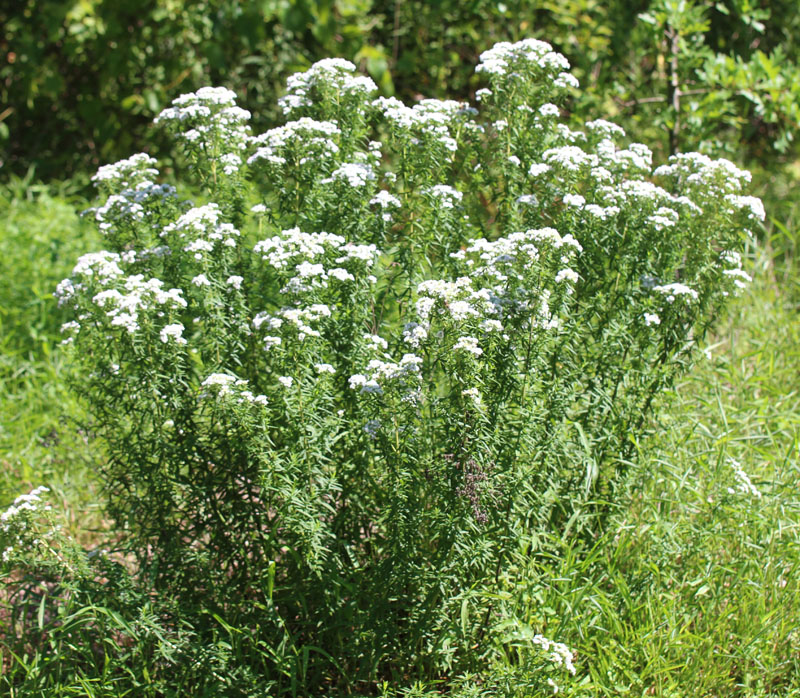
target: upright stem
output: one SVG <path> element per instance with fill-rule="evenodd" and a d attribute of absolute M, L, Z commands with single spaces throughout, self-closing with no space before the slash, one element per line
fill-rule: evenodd
<path fill-rule="evenodd" d="M 679 146 L 680 116 L 680 100 L 681 94 L 678 69 L 679 42 L 680 36 L 678 30 L 670 26 L 667 30 L 666 35 L 670 42 L 670 78 L 668 88 L 668 101 L 672 109 L 673 115 L 673 125 L 669 132 L 669 147 L 670 155 L 676 154 Z"/>

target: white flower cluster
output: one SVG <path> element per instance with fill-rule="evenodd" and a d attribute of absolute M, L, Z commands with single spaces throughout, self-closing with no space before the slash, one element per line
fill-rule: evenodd
<path fill-rule="evenodd" d="M 755 497 L 759 500 L 762 496 L 761 492 L 755 487 L 739 462 L 730 457 L 729 461 L 734 473 L 736 481 L 736 488 L 729 487 L 727 491 L 731 494 L 742 494 Z"/>
<path fill-rule="evenodd" d="M 562 144 L 573 145 L 577 143 L 586 143 L 588 139 L 584 131 L 572 131 L 566 124 L 560 123 L 556 123 L 554 128 L 557 139 Z M 535 125 L 541 128 L 542 124 L 541 120 L 537 118 L 535 121 Z"/>
<path fill-rule="evenodd" d="M 448 185 L 439 184 L 423 189 L 422 193 L 433 202 L 434 206 L 443 209 L 454 209 L 463 199 L 463 193 Z"/>
<path fill-rule="evenodd" d="M 234 249 L 237 245 L 236 238 L 240 236 L 239 232 L 232 224 L 222 221 L 221 212 L 217 204 L 212 203 L 199 207 L 194 207 L 179 217 L 175 222 L 165 226 L 160 234 L 161 238 L 175 237 L 183 243 L 183 251 L 189 253 L 195 261 L 203 261 L 220 246 Z"/>
<path fill-rule="evenodd" d="M 174 310 L 185 308 L 187 304 L 180 289 L 173 288 L 165 291 L 161 280 L 154 278 L 145 281 L 143 275 L 133 275 L 125 278 L 121 286 L 124 292 L 116 288 L 107 289 L 99 292 L 92 299 L 93 304 L 106 311 L 105 315 L 109 318 L 111 326 L 123 327 L 129 333 L 135 333 L 140 327 L 140 313 L 155 310 L 157 315 L 161 317 L 166 309 Z M 174 339 L 175 330 L 171 330 Z"/>
<path fill-rule="evenodd" d="M 179 345 L 184 345 L 188 342 L 183 336 L 184 326 L 180 323 L 173 323 L 165 326 L 160 332 L 160 339 L 162 343 L 168 343 L 171 341 Z"/>
<path fill-rule="evenodd" d="M 746 289 L 748 285 L 752 282 L 752 277 L 742 269 L 742 259 L 740 254 L 734 251 L 727 250 L 720 253 L 720 263 L 724 267 L 722 272 L 723 276 L 729 283 L 734 293 L 737 294 Z M 722 295 L 728 295 L 729 291 L 725 290 Z"/>
<path fill-rule="evenodd" d="M 114 278 L 120 276 L 124 273 L 119 265 L 121 259 L 119 254 L 112 252 L 103 250 L 95 253 L 88 253 L 81 256 L 77 261 L 72 273 L 76 276 L 91 277 L 95 279 L 100 283 L 105 283 Z"/>
<path fill-rule="evenodd" d="M 112 183 L 115 190 L 119 190 L 133 187 L 141 181 L 151 180 L 160 173 L 154 167 L 157 163 L 156 159 L 144 153 L 138 153 L 112 164 L 101 166 L 91 180 L 96 185 L 103 183 Z"/>
<path fill-rule="evenodd" d="M 551 166 L 547 164 L 543 163 L 532 163 L 528 170 L 528 176 L 532 178 L 536 178 L 543 174 L 545 174 L 551 170 Z"/>
<path fill-rule="evenodd" d="M 400 200 L 389 192 L 385 190 L 381 190 L 369 201 L 370 205 L 377 205 L 384 209 L 389 208 L 400 208 L 401 204 Z"/>
<path fill-rule="evenodd" d="M 639 171 L 649 175 L 652 166 L 653 156 L 652 151 L 644 144 L 634 143 L 624 149 L 619 149 L 611 138 L 605 138 L 598 143 L 595 150 L 601 167 L 623 172 L 632 171 Z"/>
<path fill-rule="evenodd" d="M 376 352 L 385 351 L 388 349 L 388 342 L 377 334 L 365 333 L 362 338 L 367 342 L 369 350 Z"/>
<path fill-rule="evenodd" d="M 303 232 L 296 228 L 282 231 L 280 235 L 256 243 L 253 249 L 258 254 L 275 269 L 283 269 L 289 267 L 293 267 L 301 261 L 311 260 L 324 255 L 331 249 L 339 249 L 347 243 L 343 236 L 325 232 L 309 233 Z"/>
<path fill-rule="evenodd" d="M 626 134 L 623 128 L 611 122 L 601 119 L 588 122 L 584 125 L 588 131 L 596 137 L 603 139 L 624 138 Z"/>
<path fill-rule="evenodd" d="M 76 283 L 70 278 L 62 280 L 58 285 L 54 294 L 60 306 L 75 302 L 77 295 L 85 289 L 89 283 L 105 286 L 109 285 L 120 277 L 124 275 L 124 270 L 120 267 L 121 257 L 118 253 L 103 250 L 95 253 L 88 253 L 81 256 L 77 261 L 72 273 L 73 277 L 80 277 L 84 280 Z"/>
<path fill-rule="evenodd" d="M 421 324 L 426 330 L 432 315 L 448 317 L 457 323 L 462 322 L 470 317 L 479 317 L 485 314 L 496 314 L 498 310 L 488 289 L 474 290 L 472 278 L 467 277 L 460 277 L 454 282 L 443 280 L 429 280 L 421 282 L 417 288 L 418 299 L 415 306 L 416 312 L 421 321 Z"/>
<path fill-rule="evenodd" d="M 217 154 L 215 159 L 221 166 L 226 175 L 236 174 L 241 164 L 239 153 L 247 148 L 250 137 L 250 129 L 248 123 L 251 117 L 250 113 L 236 105 L 236 93 L 224 87 L 203 87 L 195 92 L 182 95 L 174 100 L 171 107 L 164 109 L 154 120 L 154 124 L 166 124 L 176 131 L 179 138 L 189 145 L 206 146 L 214 145 L 215 147 L 198 147 L 199 152 Z"/>
<path fill-rule="evenodd" d="M 565 644 L 553 641 L 537 633 L 532 639 L 532 643 L 542 649 L 545 653 L 549 653 L 547 658 L 558 667 L 562 666 L 573 675 L 577 672 L 573 662 L 573 652 Z"/>
<path fill-rule="evenodd" d="M 564 145 L 546 150 L 542 155 L 543 160 L 552 167 L 559 167 L 571 172 L 578 172 L 584 169 L 599 166 L 599 159 L 597 155 L 588 153 L 578 146 L 572 145 Z"/>
<path fill-rule="evenodd" d="M 583 251 L 581 246 L 570 233 L 562 237 L 553 227 L 513 233 L 494 242 L 482 238 L 472 241 L 466 248 L 451 254 L 453 258 L 464 262 L 470 269 L 470 277 L 460 277 L 454 282 L 439 280 L 424 281 L 418 285 L 416 307 L 419 323 L 407 324 L 403 334 L 404 341 L 415 347 L 428 335 L 431 317 L 446 318 L 460 324 L 472 318 L 478 321 L 478 327 L 483 333 L 502 332 L 506 318 L 512 315 L 530 319 L 538 329 L 552 329 L 560 325 L 560 321 L 550 308 L 553 288 L 531 286 L 527 278 L 535 274 L 540 283 L 550 277 L 555 286 L 566 284 L 565 294 L 572 294 L 572 285 L 579 281 L 577 272 L 570 267 L 575 255 Z M 473 287 L 473 280 L 486 280 L 488 287 L 477 289 Z M 543 278 L 541 272 L 546 269 L 552 269 Z M 468 348 L 465 343 L 457 348 Z"/>
<path fill-rule="evenodd" d="M 76 288 L 71 279 L 65 279 L 58 283 L 53 295 L 56 298 L 59 308 L 69 303 L 74 299 L 75 295 L 80 289 L 80 283 Z"/>
<path fill-rule="evenodd" d="M 487 74 L 493 85 L 500 84 L 513 78 L 526 80 L 532 72 L 540 79 L 547 78 L 556 88 L 578 87 L 578 81 L 569 73 L 570 65 L 568 60 L 561 54 L 554 51 L 549 43 L 534 39 L 527 39 L 516 43 L 500 42 L 481 54 L 479 63 L 475 72 Z"/>
<path fill-rule="evenodd" d="M 750 183 L 752 178 L 749 172 L 741 169 L 727 159 L 722 158 L 714 160 L 703 154 L 695 152 L 677 154 L 670 157 L 668 163 L 657 168 L 654 172 L 655 176 L 665 177 L 674 179 L 679 185 L 711 192 L 715 191 L 724 194 L 736 194 L 740 192 L 744 185 Z"/>
<path fill-rule="evenodd" d="M 29 548 L 30 542 L 24 538 L 31 519 L 37 513 L 51 510 L 50 505 L 44 503 L 41 495 L 50 491 L 45 485 L 36 488 L 29 493 L 18 496 L 10 507 L 0 514 L 0 531 L 19 548 Z M 3 562 L 8 562 L 12 557 L 15 551 L 14 546 L 7 546 L 0 556 Z M 33 540 L 34 545 L 38 542 Z"/>
<path fill-rule="evenodd" d="M 168 199 L 177 200 L 177 190 L 173 186 L 165 184 L 157 184 L 147 179 L 143 179 L 128 188 L 124 188 L 117 193 L 110 196 L 102 206 L 86 211 L 94 213 L 95 220 L 101 233 L 106 234 L 113 232 L 114 226 L 144 220 L 160 202 Z"/>
<path fill-rule="evenodd" d="M 737 194 L 750 175 L 726 160 L 716 161 L 694 152 L 671 157 L 670 164 L 659 168 L 652 173 L 652 152 L 643 144 L 634 144 L 619 150 L 612 139 L 624 135 L 620 128 L 609 122 L 598 120 L 585 125 L 591 137 L 582 145 L 576 144 L 576 137 L 581 133 L 557 130 L 557 139 L 566 142 L 546 149 L 542 155 L 543 162 L 531 165 L 531 178 L 552 169 L 552 177 L 565 193 L 561 196 L 567 212 L 580 212 L 579 220 L 592 227 L 616 221 L 619 215 L 623 214 L 651 227 L 657 233 L 690 225 L 704 211 L 698 203 L 723 198 L 731 207 L 731 211 L 744 210 L 750 220 L 759 220 L 762 209 L 759 200 Z M 645 178 L 652 174 L 672 179 L 678 189 L 684 188 L 688 194 L 675 195 Z M 539 198 L 532 193 L 518 197 L 518 203 L 541 205 Z M 745 273 L 731 270 L 725 274 L 743 283 L 747 281 Z M 576 184 L 582 188 L 583 195 L 574 193 Z"/>
<path fill-rule="evenodd" d="M 362 393 L 373 393 L 382 394 L 389 386 L 397 388 L 404 392 L 404 399 L 413 401 L 418 398 L 419 390 L 418 385 L 423 359 L 413 353 L 406 353 L 398 363 L 384 361 L 379 359 L 372 359 L 367 366 L 367 374 L 354 374 L 349 379 L 350 389 L 358 390 Z"/>
<path fill-rule="evenodd" d="M 483 350 L 480 348 L 478 339 L 471 336 L 461 336 L 452 348 L 456 351 L 462 350 L 477 357 L 483 354 Z"/>
<path fill-rule="evenodd" d="M 465 104 L 451 101 L 425 100 L 413 107 L 409 107 L 394 97 L 381 97 L 373 101 L 373 106 L 380 111 L 397 134 L 408 134 L 411 138 L 411 142 L 429 147 L 434 144 L 440 145 L 445 151 L 454 152 L 459 148 L 457 142 L 450 129 L 460 120 L 475 112 Z"/>
<path fill-rule="evenodd" d="M 445 117 L 451 125 L 466 118 L 477 115 L 478 111 L 467 103 L 454 100 L 442 100 L 429 98 L 420 100 L 413 108 L 419 113 L 424 114 L 436 114 L 438 118 Z"/>
<path fill-rule="evenodd" d="M 426 327 L 416 322 L 410 322 L 405 324 L 402 334 L 403 342 L 414 348 L 418 348 L 423 341 L 427 339 L 428 333 Z"/>
<path fill-rule="evenodd" d="M 582 196 L 577 194 L 565 194 L 562 199 L 563 205 L 579 209 L 584 207 L 586 203 L 586 199 Z"/>
<path fill-rule="evenodd" d="M 678 223 L 680 216 L 678 212 L 671 208 L 667 207 L 660 207 L 645 220 L 652 225 L 657 232 L 660 232 L 668 228 L 672 228 Z"/>
<path fill-rule="evenodd" d="M 317 121 L 307 117 L 303 117 L 298 120 L 289 122 L 253 138 L 252 142 L 257 146 L 255 153 L 248 158 L 248 164 L 263 160 L 274 166 L 282 166 L 288 164 L 318 166 L 321 161 L 331 161 L 340 150 L 336 140 L 342 134 L 337 124 L 330 121 Z"/>
<path fill-rule="evenodd" d="M 368 96 L 377 92 L 377 86 L 370 77 L 353 75 L 357 67 L 352 63 L 342 58 L 329 58 L 316 62 L 305 72 L 292 74 L 287 80 L 286 94 L 277 101 L 286 116 L 294 111 L 313 106 L 315 93 L 330 91 L 336 92 L 340 100 L 347 97 L 355 97 L 359 100 L 365 100 Z"/>
<path fill-rule="evenodd" d="M 328 178 L 321 180 L 323 184 L 332 182 L 341 181 L 347 183 L 350 187 L 357 188 L 364 187 L 368 182 L 376 180 L 376 175 L 374 169 L 370 164 L 361 162 L 356 162 L 352 163 L 344 163 L 334 170 Z"/>
<path fill-rule="evenodd" d="M 208 390 L 200 395 L 204 397 L 214 394 L 220 397 L 235 397 L 239 403 L 248 402 L 264 406 L 268 403 L 266 396 L 262 394 L 255 395 L 249 390 L 245 389 L 249 381 L 240 379 L 232 375 L 221 373 L 212 373 L 200 385 Z"/>
<path fill-rule="evenodd" d="M 731 204 L 734 209 L 745 211 L 748 218 L 752 221 L 757 221 L 764 222 L 766 214 L 763 203 L 759 198 L 751 196 L 742 196 L 730 194 L 725 197 L 726 201 Z"/>
<path fill-rule="evenodd" d="M 302 342 L 307 337 L 320 337 L 321 333 L 310 324 L 317 323 L 324 318 L 331 318 L 331 311 L 328 305 L 322 304 L 313 304 L 305 308 L 284 308 L 273 315 L 263 311 L 258 313 L 253 320 L 253 326 L 258 332 L 263 328 L 275 332 L 285 327 L 291 328 L 295 331 L 298 341 Z M 266 349 L 281 345 L 283 341 L 281 336 L 272 334 L 264 336 L 263 341 Z"/>
<path fill-rule="evenodd" d="M 583 219 L 584 222 L 592 220 L 605 221 L 614 219 L 621 211 L 620 207 L 614 205 L 605 207 L 594 204 L 587 204 L 582 207 L 582 211 L 589 216 L 588 219 L 585 215 Z"/>
<path fill-rule="evenodd" d="M 14 524 L 23 529 L 27 527 L 27 523 L 24 519 L 24 513 L 34 514 L 39 511 L 46 511 L 50 509 L 49 505 L 43 505 L 42 494 L 49 492 L 49 488 L 42 486 L 36 488 L 29 493 L 20 495 L 16 498 L 12 505 L 0 515 L 0 528 L 5 532 L 9 532 Z"/>
<path fill-rule="evenodd" d="M 550 103 L 546 103 L 539 107 L 538 112 L 539 115 L 546 118 L 556 118 L 560 116 L 560 109 L 554 104 Z"/>
<path fill-rule="evenodd" d="M 354 244 L 346 241 L 344 237 L 326 232 L 306 233 L 294 227 L 268 239 L 260 241 L 254 245 L 254 252 L 271 266 L 288 277 L 282 293 L 298 294 L 317 288 L 327 288 L 331 278 L 343 283 L 365 276 L 372 283 L 375 277 L 366 274 L 374 264 L 380 254 L 375 245 Z"/>
<path fill-rule="evenodd" d="M 80 322 L 74 321 L 69 321 L 62 324 L 60 328 L 60 334 L 70 334 L 66 339 L 62 340 L 61 344 L 65 345 L 71 343 L 74 339 L 75 335 L 77 335 L 81 328 Z"/>
<path fill-rule="evenodd" d="M 475 275 L 491 278 L 498 282 L 508 281 L 510 269 L 516 265 L 521 265 L 521 270 L 530 270 L 538 261 L 543 250 L 558 250 L 562 264 L 569 264 L 574 256 L 582 251 L 582 246 L 570 233 L 562 237 L 555 229 L 547 227 L 540 229 L 531 229 L 524 232 L 517 232 L 490 242 L 484 238 L 476 239 L 464 250 L 450 256 L 463 259 L 469 255 L 474 256 L 478 261 L 477 265 L 472 259 L 466 262 L 472 266 Z M 561 280 L 578 278 L 565 269 Z"/>
<path fill-rule="evenodd" d="M 391 209 L 399 209 L 402 205 L 400 200 L 386 190 L 380 190 L 369 202 L 370 205 L 377 206 L 382 210 L 381 217 L 383 221 L 388 222 L 392 221 L 392 216 Z"/>
<path fill-rule="evenodd" d="M 688 305 L 698 300 L 698 292 L 685 284 L 681 283 L 670 284 L 654 286 L 651 290 L 664 296 L 667 302 L 671 304 L 679 299 Z"/>

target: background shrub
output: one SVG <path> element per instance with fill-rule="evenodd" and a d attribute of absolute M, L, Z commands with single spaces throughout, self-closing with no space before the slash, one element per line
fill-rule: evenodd
<path fill-rule="evenodd" d="M 418 96 L 468 98 L 479 86 L 469 67 L 492 42 L 533 36 L 550 42 L 569 59 L 584 89 L 581 113 L 624 117 L 631 133 L 654 146 L 695 150 L 701 143 L 738 150 L 741 141 L 750 157 L 774 160 L 773 144 L 786 149 L 798 124 L 797 33 L 800 23 L 794 2 L 678 2 L 674 0 L 599 3 L 592 0 L 494 2 L 343 0 L 267 2 L 216 0 L 200 3 L 175 0 L 125 1 L 23 0 L 0 10 L 4 34 L 0 42 L 0 140 L 5 147 L 4 170 L 22 176 L 33 163 L 43 179 L 93 171 L 101 163 L 118 160 L 150 140 L 166 157 L 168 150 L 147 127 L 176 91 L 189 92 L 207 84 L 223 84 L 235 90 L 261 129 L 276 123 L 275 99 L 286 76 L 320 58 L 334 54 L 354 61 L 378 83 L 382 93 L 413 102 Z M 673 77 L 683 96 L 674 102 Z"/>

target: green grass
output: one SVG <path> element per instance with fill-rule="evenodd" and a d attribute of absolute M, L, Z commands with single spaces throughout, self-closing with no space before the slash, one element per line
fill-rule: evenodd
<path fill-rule="evenodd" d="M 95 465 L 93 453 L 79 424 L 83 417 L 83 412 L 64 382 L 68 371 L 60 347 L 59 327 L 67 318 L 67 313 L 59 309 L 52 295 L 57 283 L 69 273 L 78 255 L 97 247 L 97 236 L 89 222 L 80 218 L 76 212 L 87 208 L 86 202 L 71 195 L 67 186 L 58 190 L 18 180 L 0 192 L 0 359 L 0 505 L 9 502 L 19 493 L 44 483 L 55 491 L 54 502 L 63 501 L 63 515 L 69 529 L 82 539 L 87 539 L 87 529 L 97 524 L 95 486 L 91 473 Z"/>
<path fill-rule="evenodd" d="M 589 544 L 569 541 L 556 544 L 528 569 L 526 589 L 515 591 L 516 613 L 526 622 L 543 627 L 579 651 L 584 684 L 576 695 L 597 696 L 731 697 L 800 696 L 800 452 L 800 316 L 786 288 L 772 284 L 773 274 L 761 274 L 751 291 L 737 301 L 714 341 L 711 360 L 704 361 L 675 390 L 658 436 L 648 449 L 631 492 L 631 499 L 605 536 Z M 762 494 L 761 498 L 727 492 L 735 483 L 729 458 L 737 459 Z"/>
<path fill-rule="evenodd" d="M 800 347 L 799 278 L 790 261 L 785 267 L 759 262 L 754 287 L 735 304 L 712 342 L 712 354 L 665 399 L 667 406 L 658 435 L 648 443 L 627 503 L 605 535 L 593 541 L 561 540 L 507 572 L 501 596 L 522 625 L 565 642 L 579 651 L 576 696 L 700 697 L 800 696 Z M 0 195 L 0 506 L 38 483 L 50 486 L 69 530 L 88 548 L 98 541 L 97 528 L 103 526 L 94 473 L 99 457 L 78 426 L 84 415 L 64 383 L 67 370 L 60 350 L 58 328 L 64 318 L 50 295 L 79 254 L 100 247 L 95 234 L 74 212 L 88 205 L 65 191 L 58 192 L 18 182 Z M 738 460 L 762 494 L 761 499 L 727 492 L 735 484 L 730 458 Z"/>

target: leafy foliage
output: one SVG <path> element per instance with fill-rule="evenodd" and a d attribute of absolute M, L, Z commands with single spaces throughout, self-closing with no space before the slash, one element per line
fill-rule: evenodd
<path fill-rule="evenodd" d="M 761 158 L 773 158 L 772 145 L 788 149 L 797 123 L 797 49 L 798 15 L 793 1 L 772 2 L 659 0 L 635 2 L 580 0 L 438 1 L 399 0 L 249 1 L 214 0 L 200 4 L 178 0 L 140 2 L 55 0 L 45 3 L 23 0 L 0 9 L 0 54 L 0 141 L 6 148 L 4 168 L 22 176 L 33 163 L 42 178 L 83 172 L 124 155 L 147 139 L 166 155 L 166 143 L 147 130 L 151 119 L 165 106 L 176 89 L 186 92 L 210 83 L 232 87 L 264 128 L 276 122 L 275 98 L 286 75 L 326 55 L 339 55 L 354 61 L 376 81 L 384 95 L 396 94 L 408 102 L 420 95 L 469 97 L 479 85 L 470 69 L 481 49 L 496 41 L 536 36 L 553 44 L 568 57 L 584 87 L 583 113 L 620 113 L 640 140 L 667 145 L 664 134 L 676 129 L 671 150 L 696 148 L 707 139 L 716 147 L 742 140 Z M 673 107 L 673 73 L 683 95 Z"/>

